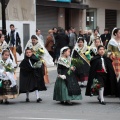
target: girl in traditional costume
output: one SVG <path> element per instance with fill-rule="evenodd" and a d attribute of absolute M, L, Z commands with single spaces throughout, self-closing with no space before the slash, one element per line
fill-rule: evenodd
<path fill-rule="evenodd" d="M 113 66 L 116 74 L 117 80 L 119 84 L 119 97 L 120 95 L 120 29 L 118 28 L 114 28 L 112 33 L 112 37 L 108 44 L 108 49 L 107 47 L 108 55 L 113 61 Z"/>
<path fill-rule="evenodd" d="M 15 59 L 13 54 L 9 48 L 9 47 L 5 40 L 5 35 L 1 34 L 3 35 L 0 35 L 0 60 L 2 58 L 2 54 L 1 56 L 3 50 L 8 49 L 10 52 L 10 58 L 13 62 L 13 63 L 16 68 L 16 64 Z"/>
<path fill-rule="evenodd" d="M 5 104 L 9 104 L 8 99 L 13 99 L 17 97 L 18 95 L 18 88 L 16 84 L 16 80 L 14 78 L 14 67 L 15 67 L 11 59 L 10 58 L 10 51 L 6 49 L 7 50 L 3 50 L 2 55 L 2 60 L 0 60 L 0 81 L 1 79 L 0 84 L 0 99 L 2 104 L 5 100 Z"/>
<path fill-rule="evenodd" d="M 90 65 L 89 77 L 87 86 L 86 91 L 86 95 L 89 96 L 98 95 L 98 99 L 100 104 L 104 105 L 106 104 L 104 100 L 104 95 L 116 95 L 117 93 L 117 82 L 115 73 L 113 68 L 111 58 L 110 60 L 107 56 L 103 55 L 105 54 L 105 48 L 101 45 L 99 46 L 98 47 L 98 54 L 94 57 L 91 59 L 90 63 L 91 67 Z"/>
<path fill-rule="evenodd" d="M 59 59 L 58 60 L 58 67 L 57 65 L 58 76 L 55 83 L 54 90 L 53 100 L 59 101 L 63 104 L 72 104 L 71 101 L 72 100 L 80 100 L 82 99 L 80 87 L 74 73 L 75 69 L 74 66 L 71 66 L 70 50 L 70 48 L 68 47 L 63 47 L 60 52 L 60 54 L 61 54 Z M 69 75 L 69 70 L 70 71 L 73 71 L 71 72 L 70 73 Z"/>
<path fill-rule="evenodd" d="M 32 49 L 28 48 L 25 51 L 25 57 L 23 61 L 21 62 L 20 67 L 20 87 L 19 89 L 20 93 L 26 93 L 26 102 L 30 102 L 29 97 L 29 92 L 31 92 L 35 91 L 37 100 L 37 102 L 43 101 L 42 100 L 39 96 L 39 91 L 47 90 L 46 89 L 44 81 L 44 78 L 42 66 L 42 62 L 40 62 L 39 58 L 38 58 L 33 54 Z"/>
<path fill-rule="evenodd" d="M 96 54 L 97 56 L 97 49 L 99 45 L 103 45 L 101 40 L 99 39 L 101 38 L 96 38 L 93 43 L 90 47 L 90 53 L 93 58 Z"/>
<path fill-rule="evenodd" d="M 84 81 L 87 80 L 88 80 L 88 76 L 90 65 L 90 60 L 91 58 L 90 53 L 90 49 L 87 45 L 87 42 L 81 37 L 79 37 L 74 49 L 73 48 L 72 58 L 76 58 L 82 60 L 83 64 L 79 66 L 76 66 L 76 71 L 75 72 L 78 79 L 78 81 L 82 82 L 81 83 L 82 88 L 84 85 Z"/>
<path fill-rule="evenodd" d="M 91 45 L 97 37 L 100 37 L 100 35 L 97 29 L 96 28 L 93 32 L 93 33 L 90 37 L 89 45 Z"/>

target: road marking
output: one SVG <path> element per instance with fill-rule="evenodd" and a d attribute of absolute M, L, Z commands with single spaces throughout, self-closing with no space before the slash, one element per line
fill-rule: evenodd
<path fill-rule="evenodd" d="M 13 119 L 16 120 L 14 119 L 18 120 L 16 119 L 23 120 L 87 120 L 85 119 L 67 119 L 55 118 L 37 118 L 25 117 L 9 117 L 9 119 Z"/>

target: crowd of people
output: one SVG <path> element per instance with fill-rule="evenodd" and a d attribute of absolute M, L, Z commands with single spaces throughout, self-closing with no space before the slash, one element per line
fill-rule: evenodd
<path fill-rule="evenodd" d="M 57 65 L 57 71 L 58 73 L 54 88 L 53 100 L 59 101 L 63 104 L 67 104 L 71 105 L 72 104 L 71 100 L 81 100 L 82 98 L 81 87 L 84 87 L 84 81 L 87 81 L 86 91 L 85 96 L 94 96 L 98 95 L 97 98 L 100 104 L 105 105 L 104 95 L 111 95 L 116 97 L 120 97 L 120 28 L 114 28 L 111 35 L 109 29 L 104 29 L 104 33 L 100 34 L 98 29 L 93 30 L 80 30 L 78 35 L 76 32 L 75 28 L 71 27 L 67 30 L 60 28 L 55 27 L 49 30 L 46 39 L 42 36 L 40 28 L 36 30 L 36 34 L 32 35 L 30 41 L 29 39 L 27 43 L 24 52 L 24 58 L 19 66 L 17 62 L 16 52 L 21 53 L 21 42 L 18 31 L 16 33 L 15 27 L 12 23 L 10 26 L 11 31 L 5 37 L 0 31 L 0 80 L 0 102 L 8 104 L 9 103 L 8 99 L 15 98 L 20 94 L 26 93 L 26 102 L 30 102 L 29 93 L 35 91 L 36 95 L 36 100 L 38 103 L 42 100 L 39 95 L 39 91 L 47 90 L 45 84 L 49 83 L 49 78 L 48 74 L 47 67 Z M 18 67 L 20 67 L 19 88 L 16 83 L 15 70 Z"/>

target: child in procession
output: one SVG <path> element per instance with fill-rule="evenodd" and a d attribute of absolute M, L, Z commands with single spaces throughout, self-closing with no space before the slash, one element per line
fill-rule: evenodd
<path fill-rule="evenodd" d="M 112 60 L 107 57 L 103 54 L 105 54 L 105 49 L 101 44 L 99 47 L 98 45 L 97 51 L 98 49 L 98 54 L 94 57 L 91 59 L 90 64 L 91 65 L 89 73 L 89 77 L 87 86 L 86 91 L 86 96 L 89 96 L 98 95 L 98 99 L 100 104 L 105 105 L 106 105 L 104 98 L 104 94 L 105 96 L 108 95 L 117 95 L 117 82 L 116 77 L 112 64 Z"/>
<path fill-rule="evenodd" d="M 70 48 L 68 47 L 63 47 L 60 52 L 60 56 L 58 60 L 58 65 L 57 69 L 58 73 L 58 76 L 55 83 L 54 90 L 53 100 L 60 101 L 62 105 L 63 104 L 67 104 L 70 105 L 72 104 L 71 100 L 81 100 L 82 98 L 80 87 L 76 78 L 74 74 L 75 68 L 74 66 L 71 66 L 70 50 Z M 70 73 L 70 75 L 68 71 L 72 71 Z"/>
<path fill-rule="evenodd" d="M 39 58 L 38 58 L 33 54 L 33 50 L 31 48 L 27 48 L 25 51 L 25 57 L 21 63 L 20 66 L 20 87 L 19 89 L 20 93 L 26 93 L 26 102 L 30 102 L 29 96 L 29 92 L 31 92 L 35 91 L 36 95 L 36 99 L 38 100 L 36 100 L 38 103 L 42 101 L 42 100 L 39 96 L 39 91 L 47 90 L 46 89 L 44 81 L 44 73 L 42 67 L 42 62 L 40 62 Z"/>
<path fill-rule="evenodd" d="M 18 95 L 18 88 L 16 84 L 16 81 L 14 77 L 14 69 L 15 65 L 14 67 L 12 60 L 10 58 L 10 51 L 6 49 L 2 51 L 2 59 L 0 61 L 0 81 L 1 79 L 0 84 L 0 100 L 1 100 L 0 102 L 2 103 L 4 102 L 5 104 L 9 104 L 8 98 L 9 99 L 13 99 L 17 97 Z"/>

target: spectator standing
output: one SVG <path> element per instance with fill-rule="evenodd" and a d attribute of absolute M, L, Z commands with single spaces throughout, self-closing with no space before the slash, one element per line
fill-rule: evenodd
<path fill-rule="evenodd" d="M 10 27 L 11 30 L 8 34 L 8 42 L 10 49 L 12 52 L 15 58 L 16 63 L 17 65 L 17 59 L 16 52 L 16 48 L 21 44 L 21 40 L 20 39 L 19 34 L 15 29 L 15 28 L 14 24 L 11 24 Z"/>
<path fill-rule="evenodd" d="M 36 29 L 36 35 L 41 39 L 41 43 L 44 45 L 45 42 L 43 36 L 41 34 L 41 30 L 40 29 Z"/>

